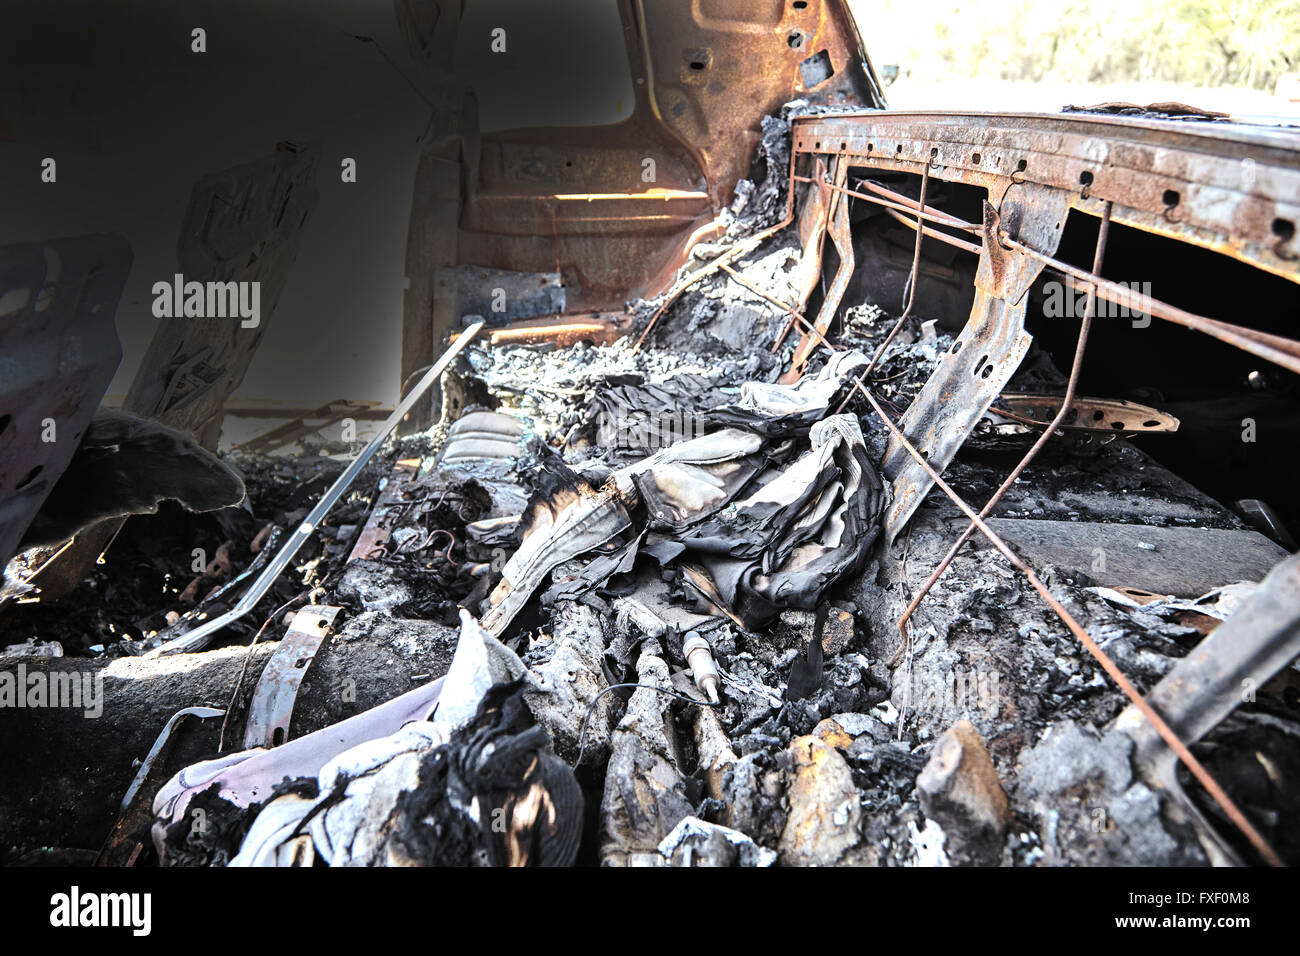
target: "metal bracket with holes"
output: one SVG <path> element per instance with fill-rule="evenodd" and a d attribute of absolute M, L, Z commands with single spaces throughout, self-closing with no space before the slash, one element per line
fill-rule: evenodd
<path fill-rule="evenodd" d="M 1032 341 L 1024 329 L 1026 292 L 1044 266 L 1030 257 L 1003 246 L 997 237 L 1003 228 L 1013 235 L 1029 235 L 1033 246 L 1055 252 L 1069 207 L 1068 195 L 1022 183 L 1015 202 L 1005 202 L 1001 214 L 986 202 L 984 206 L 984 240 L 970 319 L 899 423 L 904 434 L 936 470 L 942 472 L 1018 368 Z M 934 484 L 924 469 L 895 438 L 890 440 L 881 466 L 892 483 L 893 496 L 885 522 L 889 541 L 895 539 Z"/>
<path fill-rule="evenodd" d="M 299 688 L 312 662 L 331 630 L 334 621 L 341 609 L 337 607 L 313 605 L 302 609 L 296 613 L 287 632 L 263 669 L 252 699 L 246 724 L 243 744 L 245 749 L 279 746 L 288 738 L 291 718 Z"/>

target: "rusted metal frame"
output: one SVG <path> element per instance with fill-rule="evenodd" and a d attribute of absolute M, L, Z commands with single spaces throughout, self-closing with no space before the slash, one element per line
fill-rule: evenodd
<path fill-rule="evenodd" d="M 1075 395 L 1094 314 L 1096 297 L 1094 288 L 1090 288 L 1082 317 L 1072 364 L 1065 391 L 1057 414 L 1016 466 L 1007 476 L 978 514 L 981 520 L 989 515 L 1005 494 L 1053 436 L 1067 416 Z M 897 623 L 904 641 L 910 640 L 907 625 L 916 609 L 944 573 L 964 545 L 977 531 L 976 525 L 972 522 L 962 533 L 914 596 Z M 1101 272 L 1109 231 L 1111 206 L 1108 202 L 1103 214 L 1095 247 L 1092 270 L 1095 275 Z"/>
<path fill-rule="evenodd" d="M 249 705 L 243 741 L 244 749 L 276 747 L 288 739 L 293 710 L 301 683 L 341 611 L 339 607 L 314 605 L 298 610 L 288 629 L 263 669 Z"/>
<path fill-rule="evenodd" d="M 1208 335 L 1228 344 L 1293 371 L 1300 371 L 1300 342 L 1190 313 L 1110 282 L 1097 276 L 1022 246 L 1023 250 L 1046 264 L 1054 273 L 1092 287 L 1097 297 L 1128 308 L 1132 312 L 1151 315 Z M 980 247 L 937 230 L 926 228 L 926 235 L 968 252 L 977 253 Z M 915 229 L 916 221 L 891 212 L 898 221 Z M 1003 235 L 1003 241 L 1018 245 Z"/>
<path fill-rule="evenodd" d="M 639 352 L 656 323 L 666 310 L 686 289 L 715 271 L 756 247 L 764 240 L 782 230 L 792 222 L 794 217 L 794 189 L 796 154 L 791 150 L 790 177 L 787 189 L 786 211 L 781 221 L 740 242 L 729 251 L 724 253 L 679 282 L 667 295 L 664 301 L 656 311 L 635 344 L 632 352 Z"/>
<path fill-rule="evenodd" d="M 825 296 L 814 325 L 822 335 L 826 332 L 837 314 L 855 267 L 855 259 L 852 243 L 849 214 L 849 198 L 841 196 L 831 210 L 827 230 L 839 256 L 839 262 L 835 276 Z M 802 375 L 803 369 L 815 345 L 815 341 L 806 334 L 795 348 L 790 367 L 778 381 L 786 384 L 797 382 Z M 847 179 L 848 161 L 842 158 L 832 168 L 833 185 L 841 184 Z"/>
<path fill-rule="evenodd" d="M 902 423 L 914 443 L 923 448 L 929 462 L 941 469 L 947 465 L 1019 366 L 1032 340 L 1024 328 L 1027 292 L 1043 268 L 1034 259 L 998 244 L 999 225 L 1005 218 L 1008 228 L 1043 246 L 1057 243 L 1070 198 L 1058 191 L 1026 186 L 1015 198 L 1004 203 L 1002 214 L 985 202 L 985 241 L 975 281 L 975 293 L 969 320 L 903 416 Z M 885 516 L 888 540 L 894 540 L 931 487 L 924 469 L 917 468 L 897 442 L 890 441 L 880 467 L 892 484 L 893 498 Z"/>
<path fill-rule="evenodd" d="M 1040 252 L 1004 234 L 999 234 L 1002 243 L 1033 257 L 1061 274 L 1093 287 L 1097 296 L 1141 314 L 1148 314 L 1210 336 L 1300 374 L 1300 341 L 1290 339 L 1197 315 L 1126 288 Z M 926 234 L 963 250 L 974 252 L 974 247 L 960 239 L 935 230 L 927 230 Z M 950 217 L 942 219 L 926 214 L 928 220 L 978 233 L 982 230 L 974 224 Z M 896 219 L 912 228 L 917 226 L 899 214 Z M 890 206 L 873 197 L 854 194 L 860 198 Z M 1103 209 L 1114 207 L 1108 199 L 1103 204 Z M 920 215 L 916 210 L 909 210 L 914 215 Z"/>
<path fill-rule="evenodd" d="M 1037 575 L 942 478 L 884 411 L 866 388 L 854 382 L 894 438 L 929 476 L 934 484 L 946 494 L 1012 566 L 1022 573 L 1040 596 L 1110 676 L 1170 748 L 1186 766 L 1230 819 L 1271 866 L 1284 866 L 1279 856 L 1200 762 L 1183 743 L 1156 710 L 1142 696 L 1117 666 L 1070 613 L 1050 592 Z"/>
<path fill-rule="evenodd" d="M 792 135 L 794 150 L 827 155 L 852 154 L 856 165 L 879 169 L 898 168 L 936 150 L 932 162 L 944 168 L 943 179 L 983 187 L 996 196 L 1011 183 L 1030 181 L 1072 193 L 1080 210 L 1098 215 L 1102 200 L 1113 201 L 1115 222 L 1221 252 L 1293 281 L 1300 281 L 1300 239 L 1293 230 L 1300 217 L 1300 144 L 1287 132 L 1235 124 L 1193 124 L 1125 118 L 1075 115 L 892 113 L 797 119 Z"/>
<path fill-rule="evenodd" d="M 867 400 L 894 437 L 930 476 L 932 480 L 971 520 L 972 525 L 1025 577 L 1053 611 L 1111 677 L 1178 759 L 1184 763 L 1232 822 L 1271 865 L 1282 866 L 1282 860 L 1216 781 L 1187 748 L 1154 708 L 1150 705 L 1086 631 L 1050 593 L 1040 579 L 939 475 L 889 418 L 865 386 L 856 380 L 851 383 Z M 799 320 L 832 354 L 838 350 L 800 316 Z"/>

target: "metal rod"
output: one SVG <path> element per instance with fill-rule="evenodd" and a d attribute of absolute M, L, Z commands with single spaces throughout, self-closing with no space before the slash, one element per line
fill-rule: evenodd
<path fill-rule="evenodd" d="M 923 228 L 916 231 L 913 259 L 909 276 L 907 299 L 902 313 L 860 376 L 858 381 L 865 381 L 876 366 L 890 344 L 902 328 L 906 320 L 911 313 L 915 301 L 920 259 L 925 232 Z M 929 164 L 923 167 L 919 196 L 918 211 L 926 208 L 925 202 L 927 193 L 929 176 Z M 843 403 L 838 411 L 843 411 Z"/>
<path fill-rule="evenodd" d="M 982 252 L 982 247 L 978 244 L 966 241 L 958 237 L 947 234 L 928 226 L 921 226 L 925 235 L 945 242 L 959 249 L 978 255 Z M 918 228 L 919 222 L 893 209 L 885 209 L 886 214 L 897 221 L 914 230 Z"/>
<path fill-rule="evenodd" d="M 788 314 L 792 320 L 796 319 L 806 321 L 802 315 L 791 306 L 785 304 L 764 292 L 748 281 L 738 272 L 725 263 L 719 267 L 741 285 L 755 295 L 780 309 Z"/>
<path fill-rule="evenodd" d="M 1192 313 L 1117 284 L 1040 252 L 1001 232 L 998 238 L 1006 246 L 1028 255 L 1061 274 L 1092 286 L 1097 297 L 1121 306 L 1135 313 L 1150 315 L 1210 336 L 1249 353 L 1300 374 L 1300 341 L 1266 333 Z M 927 220 L 981 234 L 981 227 L 960 219 L 923 214 L 914 209 L 902 209 L 902 211 Z M 956 237 L 934 230 L 926 230 L 927 235 L 966 251 L 977 251 L 970 244 Z M 877 197 L 846 190 L 852 195 L 894 210 L 901 207 Z M 894 216 L 914 229 L 915 224 L 901 216 Z M 879 191 L 889 192 L 881 187 L 874 187 Z M 831 189 L 841 188 L 827 183 Z"/>
<path fill-rule="evenodd" d="M 335 481 L 242 597 L 231 609 L 182 636 L 143 655 L 151 658 L 200 649 L 206 645 L 213 634 L 252 610 L 315 530 L 317 526 L 417 401 L 442 375 L 450 364 L 484 326 L 481 320 L 465 330 L 398 405 L 383 424 L 380 430 Z"/>
<path fill-rule="evenodd" d="M 929 475 L 934 482 L 966 515 L 979 530 L 1010 563 L 1028 579 L 1031 585 L 1068 628 L 1100 664 L 1227 815 L 1271 866 L 1284 866 L 1282 860 L 1221 787 L 1162 718 L 1061 603 L 1054 597 L 1038 577 L 984 521 L 942 478 L 885 413 L 868 390 L 855 381 L 854 383 L 895 438 Z"/>
<path fill-rule="evenodd" d="M 864 193 L 832 183 L 827 182 L 823 184 L 835 191 L 882 206 L 918 216 L 929 221 L 978 234 L 982 232 L 982 226 L 961 219 L 928 206 L 918 210 L 916 201 L 905 195 L 872 185 L 876 192 L 893 197 L 893 201 Z M 809 182 L 817 182 L 810 178 L 796 176 L 796 181 Z M 926 163 L 922 169 L 928 169 L 930 164 Z"/>
<path fill-rule="evenodd" d="M 1197 315 L 1118 285 L 1045 255 L 1003 234 L 999 238 L 1009 247 L 1022 252 L 1078 280 L 1095 286 L 1099 296 L 1141 314 L 1148 314 L 1205 334 L 1300 374 L 1300 342 Z"/>

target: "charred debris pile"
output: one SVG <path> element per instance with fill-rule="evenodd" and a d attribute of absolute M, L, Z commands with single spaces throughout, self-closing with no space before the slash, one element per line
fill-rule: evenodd
<path fill-rule="evenodd" d="M 1259 861 L 1259 849 L 1180 762 L 1052 605 L 1066 609 L 1142 697 L 1153 699 L 1257 832 L 1285 861 L 1300 860 L 1297 674 L 1292 653 L 1225 707 L 1213 686 L 1257 674 L 1234 639 L 1270 626 L 1269 608 L 1296 598 L 1295 567 L 1244 519 L 1159 464 L 1158 438 L 1132 439 L 1131 428 L 1066 428 L 1018 475 L 988 522 L 1037 573 L 1050 600 L 981 534 L 959 551 L 901 630 L 898 622 L 969 521 L 954 499 L 927 483 L 901 533 L 891 534 L 891 434 L 963 333 L 974 255 L 920 269 L 927 286 L 892 282 L 912 257 L 885 256 L 895 225 L 856 206 L 842 217 L 858 262 L 826 329 L 808 333 L 846 248 L 810 262 L 798 224 L 775 230 L 788 204 L 801 217 L 817 191 L 789 195 L 790 125 L 773 118 L 722 239 L 696 248 L 671 295 L 631 305 L 634 334 L 610 343 L 495 345 L 480 333 L 442 380 L 443 420 L 423 434 L 390 441 L 358 476 L 256 607 L 198 649 L 184 635 L 232 608 L 339 475 L 354 449 L 307 457 L 226 456 L 249 490 L 245 506 L 200 516 L 169 508 L 130 522 L 105 563 L 62 604 L 12 607 L 1 621 L 9 671 L 19 656 L 31 673 L 71 669 L 102 695 L 100 721 L 34 709 L 11 721 L 0 847 L 9 862 L 56 856 L 142 864 L 925 865 L 1197 864 Z M 1042 432 L 1042 413 L 1014 398 L 1063 392 L 1070 358 L 1033 346 L 991 411 L 979 415 L 943 476 L 955 495 L 980 507 Z M 1192 674 L 1201 696 L 1168 690 Z"/>

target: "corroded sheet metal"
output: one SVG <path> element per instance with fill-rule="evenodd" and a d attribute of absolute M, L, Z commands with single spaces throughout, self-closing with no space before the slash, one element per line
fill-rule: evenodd
<path fill-rule="evenodd" d="M 1064 429 L 1102 431 L 1113 433 L 1134 434 L 1177 431 L 1180 423 L 1178 418 L 1166 412 L 1135 402 L 1119 399 L 1075 397 L 1060 427 Z M 1044 427 L 1050 424 L 1060 409 L 1062 397 L 1058 395 L 1030 393 L 1005 393 L 996 400 L 990 410 L 990 415 L 994 414 L 1022 425 Z"/>
<path fill-rule="evenodd" d="M 929 160 L 934 178 L 983 186 L 996 198 L 1026 182 L 1052 187 L 1072 196 L 1073 207 L 1097 215 L 1105 201 L 1114 202 L 1113 221 L 1221 252 L 1278 275 L 1300 282 L 1300 136 L 1291 130 L 1232 123 L 1194 124 L 1123 116 L 903 112 L 871 113 L 796 120 L 793 148 L 804 153 L 853 155 L 854 166 L 915 172 L 919 161 Z"/>

